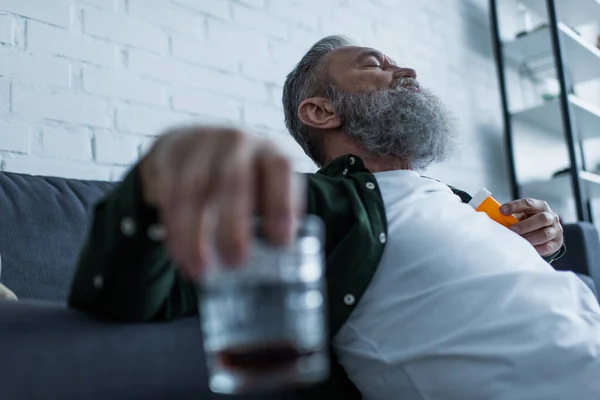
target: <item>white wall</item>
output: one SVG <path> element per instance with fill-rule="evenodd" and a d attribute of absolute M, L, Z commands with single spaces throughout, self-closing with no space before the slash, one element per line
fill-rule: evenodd
<path fill-rule="evenodd" d="M 508 193 L 498 91 L 490 36 L 487 0 L 107 0 L 0 0 L 0 152 L 2 170 L 80 178 L 117 179 L 165 126 L 194 120 L 232 123 L 274 138 L 283 144 L 301 170 L 315 169 L 285 132 L 280 100 L 284 77 L 312 43 L 327 34 L 341 33 L 386 52 L 400 63 L 416 69 L 423 84 L 432 88 L 457 111 L 463 122 L 464 144 L 460 157 L 428 171 L 433 176 L 473 192 L 485 184 L 502 198 Z"/>

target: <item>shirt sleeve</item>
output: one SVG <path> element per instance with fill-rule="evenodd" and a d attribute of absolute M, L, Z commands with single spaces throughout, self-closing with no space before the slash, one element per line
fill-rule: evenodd
<path fill-rule="evenodd" d="M 136 166 L 115 190 L 96 206 L 90 231 L 79 257 L 74 276 L 68 301 L 69 306 L 101 318 L 120 321 L 150 321 L 169 320 L 197 313 L 197 296 L 195 286 L 180 274 L 168 257 L 161 239 L 161 226 L 156 209 L 145 204 L 142 199 L 138 168 Z"/>

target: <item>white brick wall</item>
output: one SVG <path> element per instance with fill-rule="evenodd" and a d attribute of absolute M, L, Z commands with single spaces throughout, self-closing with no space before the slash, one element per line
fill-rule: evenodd
<path fill-rule="evenodd" d="M 501 196 L 507 193 L 498 92 L 488 24 L 487 0 L 71 0 L 0 0 L 0 164 L 2 170 L 93 179 L 117 179 L 150 145 L 154 136 L 170 125 L 195 121 L 221 122 L 241 126 L 279 142 L 301 171 L 315 169 L 284 130 L 280 93 L 286 75 L 313 42 L 328 34 L 343 33 L 366 45 L 382 49 L 401 64 L 416 67 L 423 83 L 438 92 L 462 117 L 465 137 L 464 156 L 429 171 L 431 175 L 473 191 L 485 183 Z M 492 146 L 497 156 L 489 157 L 490 151 L 481 151 Z"/>
<path fill-rule="evenodd" d="M 10 15 L 0 15 L 0 43 L 8 45 L 13 45 L 14 41 L 14 34 L 13 36 L 14 28 L 14 18 Z"/>

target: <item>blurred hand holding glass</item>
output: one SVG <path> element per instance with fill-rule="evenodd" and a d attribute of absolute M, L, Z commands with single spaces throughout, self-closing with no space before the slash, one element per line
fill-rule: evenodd
<path fill-rule="evenodd" d="M 274 247 L 259 237 L 255 237 L 247 264 L 241 267 L 231 268 L 214 265 L 210 268 L 200 286 L 199 305 L 210 387 L 212 391 L 220 393 L 239 393 L 308 385 L 325 380 L 329 373 L 329 362 L 327 352 L 328 339 L 326 319 L 323 243 L 323 228 L 320 220 L 313 216 L 307 216 L 301 221 L 295 243 L 285 247 Z M 260 221 L 256 230 L 260 233 Z"/>

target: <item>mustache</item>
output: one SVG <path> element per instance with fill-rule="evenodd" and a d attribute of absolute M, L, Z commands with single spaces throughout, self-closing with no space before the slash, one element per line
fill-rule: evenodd
<path fill-rule="evenodd" d="M 393 82 L 391 88 L 396 90 L 401 89 L 405 89 L 421 91 L 421 86 L 418 81 L 414 78 L 408 77 L 403 77 Z"/>

